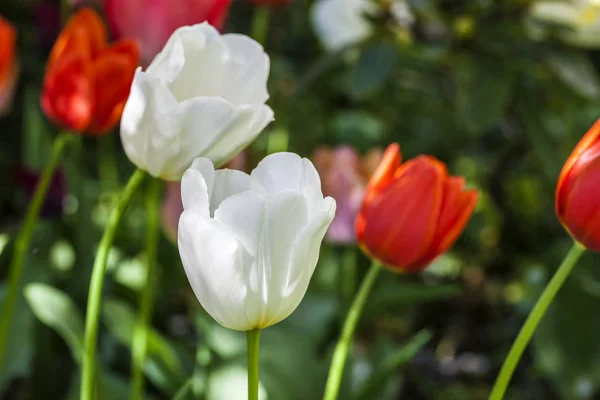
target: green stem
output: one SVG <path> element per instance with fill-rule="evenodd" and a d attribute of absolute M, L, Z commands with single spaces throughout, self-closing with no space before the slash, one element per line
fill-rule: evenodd
<path fill-rule="evenodd" d="M 98 143 L 98 159 L 100 182 L 104 192 L 108 192 L 117 189 L 119 186 L 119 178 L 114 146 L 112 135 L 107 135 L 107 136 L 99 138 Z"/>
<path fill-rule="evenodd" d="M 146 175 L 144 171 L 138 169 L 130 178 L 116 206 L 113 210 L 97 250 L 90 283 L 86 316 L 86 325 L 85 329 L 80 400 L 92 400 L 94 395 L 94 382 L 96 359 L 96 350 L 101 302 L 102 291 L 107 261 L 109 252 L 121 220 L 131 201 L 133 196 L 141 185 Z"/>
<path fill-rule="evenodd" d="M 7 344 L 15 304 L 20 290 L 25 256 L 42 206 L 51 184 L 54 173 L 62 157 L 62 155 L 68 143 L 69 143 L 75 138 L 68 133 L 63 133 L 55 139 L 53 146 L 50 160 L 43 171 L 27 210 L 22 227 L 16 238 L 11 263 L 9 267 L 8 278 L 8 287 L 6 296 L 2 304 L 2 308 L 0 314 L 0 368 L 2 364 Z"/>
<path fill-rule="evenodd" d="M 364 307 L 370 293 L 375 283 L 381 268 L 377 262 L 373 262 L 351 306 L 344 323 L 341 336 L 336 346 L 333 356 L 325 390 L 324 400 L 333 400 L 337 399 L 345 365 L 355 329 L 360 318 L 361 313 Z"/>
<path fill-rule="evenodd" d="M 173 397 L 172 400 L 184 400 L 189 392 L 191 392 L 193 387 L 193 378 L 189 378 L 191 379 L 186 380 L 184 384 L 179 388 Z"/>
<path fill-rule="evenodd" d="M 161 186 L 159 180 L 155 179 L 151 179 L 149 183 L 148 193 L 146 199 L 147 222 L 146 237 L 146 259 L 147 263 L 146 282 L 142 291 L 140 302 L 140 310 L 136 328 L 134 332 L 132 346 L 132 389 L 131 400 L 137 400 L 142 399 L 144 390 L 144 384 L 143 367 L 147 353 L 148 341 L 148 336 L 152 312 L 156 273 L 156 264 L 159 235 L 159 218 L 160 212 L 159 208 L 160 190 Z"/>
<path fill-rule="evenodd" d="M 533 335 L 537 327 L 555 296 L 566 280 L 578 260 L 585 251 L 584 247 L 577 243 L 574 243 L 551 280 L 548 284 L 525 322 L 513 344 L 504 362 L 490 395 L 489 400 L 501 400 L 503 397 L 516 367 L 525 349 Z"/>
<path fill-rule="evenodd" d="M 255 329 L 247 332 L 248 361 L 248 400 L 258 400 L 259 386 L 259 366 L 258 362 L 260 329 Z"/>
<path fill-rule="evenodd" d="M 264 46 L 269 26 L 270 12 L 269 7 L 265 6 L 258 6 L 255 11 L 252 22 L 251 31 L 251 37 L 259 43 Z"/>

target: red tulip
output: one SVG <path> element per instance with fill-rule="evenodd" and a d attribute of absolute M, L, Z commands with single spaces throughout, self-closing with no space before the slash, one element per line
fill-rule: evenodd
<path fill-rule="evenodd" d="M 41 101 L 42 107 L 46 115 L 57 124 L 73 131 L 89 133 L 96 136 L 105 134 L 112 130 L 119 120 L 129 93 L 135 70 L 139 63 L 139 52 L 137 44 L 129 40 L 120 40 L 109 47 L 106 37 L 106 30 L 100 17 L 94 12 L 88 9 L 82 9 L 73 16 L 54 44 L 47 64 Z"/>
<path fill-rule="evenodd" d="M 555 210 L 559 219 L 574 239 L 593 251 L 600 251 L 600 118 L 581 139 L 564 165 L 558 180 L 555 199 Z"/>
<path fill-rule="evenodd" d="M 10 108 L 16 86 L 19 69 L 19 65 L 16 53 L 16 42 L 17 34 L 15 29 L 11 23 L 0 16 L 0 116 L 5 114 Z"/>
<path fill-rule="evenodd" d="M 232 0 L 103 0 L 105 10 L 112 32 L 117 38 L 122 37 L 134 38 L 140 45 L 143 64 L 148 65 L 153 58 L 163 47 L 173 32 L 181 26 L 192 25 L 206 21 L 221 31 Z"/>
<path fill-rule="evenodd" d="M 386 150 L 379 166 L 368 184 L 366 195 L 356 222 L 356 235 L 361 248 L 374 259 L 396 271 L 417 271 L 423 269 L 434 259 L 452 246 L 466 225 L 476 205 L 478 194 L 473 190 L 464 190 L 465 178 L 449 176 L 445 164 L 430 156 L 420 156 L 402 164 L 400 150 L 398 144 L 392 144 Z"/>

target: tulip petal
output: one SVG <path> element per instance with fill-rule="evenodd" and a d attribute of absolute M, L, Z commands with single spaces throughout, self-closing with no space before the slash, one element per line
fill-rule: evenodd
<path fill-rule="evenodd" d="M 268 326 L 270 321 L 280 320 L 288 316 L 275 314 L 281 303 L 289 301 L 290 297 L 285 285 L 291 273 L 292 263 L 291 252 L 298 236 L 308 224 L 309 220 L 307 201 L 303 195 L 292 191 L 283 191 L 267 198 L 262 229 L 258 234 L 258 243 L 254 267 L 249 278 L 248 297 L 248 303 L 253 305 L 247 309 L 249 321 L 258 321 L 258 327 L 263 328 Z"/>
<path fill-rule="evenodd" d="M 307 198 L 309 214 L 312 215 L 314 211 L 321 204 L 323 197 L 320 178 L 312 163 L 308 160 L 300 157 L 296 153 L 283 152 L 273 154 L 263 159 L 251 173 L 252 178 L 268 193 L 272 195 L 285 190 L 290 190 L 302 193 Z"/>
<path fill-rule="evenodd" d="M 436 231 L 436 235 L 431 244 L 428 252 L 418 261 L 414 264 L 421 265 L 428 265 L 434 258 L 448 250 L 455 242 L 464 229 L 476 205 L 478 196 L 476 191 L 472 190 L 463 190 L 465 183 L 464 177 L 451 177 L 445 182 L 444 197 Z"/>
<path fill-rule="evenodd" d="M 133 81 L 130 94 L 123 111 L 121 122 L 121 137 L 124 150 L 130 160 L 138 167 L 146 171 L 155 177 L 161 177 L 165 164 L 178 156 L 177 152 L 179 148 L 173 144 L 174 138 L 178 134 L 180 126 L 180 120 L 177 103 L 167 88 L 163 85 L 159 79 L 143 72 L 138 68 Z M 174 177 L 168 176 L 171 171 L 167 171 L 165 178 L 171 180 L 179 180 L 183 173 L 183 169 L 179 175 Z M 190 157 L 188 165 L 190 165 L 194 157 Z"/>
<path fill-rule="evenodd" d="M 252 257 L 257 257 L 257 252 L 259 239 L 259 235 L 262 230 L 265 223 L 265 200 L 264 196 L 255 192 L 247 191 L 232 195 L 224 199 L 214 213 L 214 219 L 223 223 L 237 240 Z"/>
<path fill-rule="evenodd" d="M 184 268 L 189 281 L 196 296 L 203 307 L 215 320 L 226 328 L 243 331 L 252 329 L 256 327 L 246 315 L 246 281 L 245 277 L 250 269 L 252 258 L 236 240 L 229 230 L 221 222 L 204 217 L 192 210 L 186 210 L 181 215 L 178 232 L 178 246 Z"/>
<path fill-rule="evenodd" d="M 387 147 L 378 166 L 373 173 L 367 187 L 367 194 L 366 203 L 372 197 L 384 189 L 391 184 L 396 173 L 401 166 L 401 154 L 399 145 L 396 142 Z"/>
<path fill-rule="evenodd" d="M 600 171 L 600 155 L 597 154 L 596 157 L 586 162 L 585 168 L 580 169 L 579 173 L 573 179 L 570 189 L 566 195 L 564 210 L 562 220 L 568 228 L 572 236 L 586 247 L 594 251 L 600 251 L 600 209 L 598 205 L 600 202 Z"/>
<path fill-rule="evenodd" d="M 171 36 L 160 53 L 158 53 L 146 71 L 149 74 L 161 77 L 165 85 L 169 85 L 176 81 L 184 66 L 189 55 L 196 53 L 201 53 L 207 44 L 219 36 L 219 32 L 207 23 L 204 23 L 191 26 L 185 26 L 177 29 Z M 197 75 L 192 78 L 197 79 Z"/>
<path fill-rule="evenodd" d="M 325 198 L 320 207 L 307 226 L 299 232 L 296 240 L 291 248 L 291 264 L 283 282 L 281 284 L 281 294 L 282 300 L 278 306 L 270 313 L 274 318 L 266 323 L 267 326 L 273 325 L 290 315 L 298 306 L 305 294 L 312 276 L 316 267 L 320 251 L 321 244 L 329 226 L 334 218 L 336 211 L 336 202 L 332 197 Z"/>
<path fill-rule="evenodd" d="M 252 186 L 252 181 L 250 176 L 244 172 L 237 170 L 223 169 L 215 171 L 215 181 L 211 191 L 210 192 L 210 209 L 212 214 L 221 206 L 223 201 L 229 197 L 250 190 Z"/>
<path fill-rule="evenodd" d="M 203 158 L 198 158 L 193 161 L 192 165 L 184 174 L 181 181 L 181 197 L 184 210 L 188 209 L 193 210 L 204 217 L 210 217 L 210 196 L 215 178 L 214 166 L 210 160 Z"/>
<path fill-rule="evenodd" d="M 225 45 L 231 58 L 226 60 L 223 66 L 226 70 L 227 81 L 224 84 L 221 95 L 232 103 L 237 105 L 246 104 L 254 104 L 256 105 L 265 103 L 269 97 L 266 84 L 268 78 L 270 67 L 270 59 L 265 53 L 263 47 L 257 42 L 244 35 L 236 34 L 227 34 L 222 36 L 221 40 Z"/>
<path fill-rule="evenodd" d="M 438 161 L 428 157 L 421 156 L 407 162 L 403 166 L 401 175 L 397 177 L 397 181 L 369 203 L 365 210 L 365 224 L 363 232 L 357 232 L 359 238 L 370 252 L 386 265 L 395 266 L 409 270 L 413 263 L 422 257 L 429 248 L 434 236 L 442 204 L 444 183 L 447 173 L 444 165 Z"/>

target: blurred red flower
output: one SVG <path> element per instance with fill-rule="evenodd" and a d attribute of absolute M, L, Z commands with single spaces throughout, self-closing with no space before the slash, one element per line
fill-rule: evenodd
<path fill-rule="evenodd" d="M 434 259 L 452 246 L 466 225 L 476 205 L 478 194 L 473 190 L 464 190 L 465 178 L 449 176 L 446 167 L 443 163 L 431 156 L 420 156 L 402 164 L 400 150 L 398 144 L 392 144 L 386 149 L 381 162 L 370 181 L 362 207 L 356 222 L 356 235 L 361 248 L 373 258 L 393 270 L 410 272 L 422 270 Z"/>
<path fill-rule="evenodd" d="M 322 147 L 316 150 L 313 159 L 322 181 L 322 187 L 324 195 L 334 197 L 337 205 L 336 214 L 326 234 L 327 240 L 333 243 L 344 244 L 351 244 L 356 242 L 354 226 L 356 217 L 361 206 L 369 178 L 375 170 L 381 158 L 382 153 L 381 149 L 374 149 L 361 158 L 354 149 L 348 146 L 342 146 L 332 149 Z"/>
<path fill-rule="evenodd" d="M 293 0 L 247 0 L 247 1 L 256 5 L 263 6 L 278 6 L 290 4 Z"/>
<path fill-rule="evenodd" d="M 16 44 L 17 32 L 13 25 L 7 20 L 0 16 L 0 116 L 5 114 L 10 110 L 19 72 L 19 64 L 16 52 Z"/>
<path fill-rule="evenodd" d="M 558 180 L 555 199 L 555 210 L 559 219 L 574 239 L 593 251 L 600 251 L 600 123 L 599 119 L 581 139 L 564 165 Z"/>
<path fill-rule="evenodd" d="M 110 46 L 107 42 L 107 35 L 105 27 L 99 16 L 89 9 L 82 9 L 75 14 L 61 33 L 55 43 L 48 60 L 41 99 L 42 108 L 47 116 L 54 122 L 64 128 L 97 136 L 108 133 L 118 122 L 129 93 L 134 74 L 139 62 L 139 52 L 137 44 L 130 40 L 120 40 Z"/>
<path fill-rule="evenodd" d="M 173 32 L 181 26 L 192 25 L 206 21 L 221 31 L 232 0 L 103 0 L 105 10 L 109 24 L 114 35 L 118 38 L 123 37 L 134 38 L 140 46 L 143 65 L 148 65 L 156 54 L 161 50 Z"/>

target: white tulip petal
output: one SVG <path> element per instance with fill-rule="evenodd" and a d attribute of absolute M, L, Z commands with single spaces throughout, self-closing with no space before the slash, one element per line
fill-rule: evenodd
<path fill-rule="evenodd" d="M 323 199 L 320 178 L 315 168 L 309 160 L 301 158 L 297 154 L 286 152 L 273 154 L 261 161 L 256 168 L 252 171 L 251 176 L 267 193 L 274 194 L 284 190 L 289 190 L 298 191 L 306 196 L 311 214 L 315 208 Z"/>
<path fill-rule="evenodd" d="M 248 318 L 252 321 L 257 321 L 257 326 L 262 328 L 266 327 L 268 322 L 279 318 L 283 319 L 288 316 L 279 316 L 273 314 L 282 302 L 288 301 L 282 292 L 282 285 L 287 278 L 291 264 L 291 247 L 296 240 L 297 236 L 309 222 L 306 198 L 301 194 L 290 191 L 283 191 L 267 199 L 266 210 L 261 231 L 256 232 L 258 239 L 258 246 L 251 276 L 248 281 L 247 303 L 253 305 L 247 309 Z"/>
<path fill-rule="evenodd" d="M 181 197 L 184 210 L 190 209 L 195 211 L 205 217 L 210 217 L 210 213 L 209 209 L 210 203 L 210 194 L 212 190 L 215 174 L 213 164 L 207 159 L 203 158 L 199 158 L 194 160 L 191 167 L 185 172 L 181 182 Z"/>
<path fill-rule="evenodd" d="M 291 314 L 297 307 L 307 291 L 310 280 L 316 267 L 319 256 L 321 244 L 328 228 L 335 216 L 336 206 L 335 200 L 328 196 L 322 203 L 320 208 L 309 224 L 298 234 L 296 242 L 292 245 L 291 249 L 292 253 L 291 257 L 292 263 L 286 281 L 282 283 L 283 296 L 286 296 L 288 300 L 282 303 L 282 307 L 273 314 L 286 317 Z M 281 320 L 275 320 L 268 323 L 271 325 Z"/>
<path fill-rule="evenodd" d="M 161 176 L 162 170 L 168 159 L 173 156 L 168 145 L 175 133 L 179 131 L 179 114 L 176 101 L 168 90 L 159 79 L 145 73 L 138 69 L 133 80 L 130 95 L 125 105 L 121 122 L 121 138 L 125 153 L 136 166 L 157 177 Z"/>
<path fill-rule="evenodd" d="M 242 171 L 234 170 L 224 169 L 215 171 L 216 176 L 215 183 L 210 194 L 210 206 L 211 214 L 214 214 L 216 219 L 215 211 L 219 208 L 224 200 L 237 194 L 250 190 L 252 185 L 250 176 Z"/>
<path fill-rule="evenodd" d="M 225 199 L 214 213 L 214 219 L 223 223 L 237 240 L 252 257 L 256 257 L 258 245 L 259 237 L 256 233 L 261 231 L 265 222 L 265 200 L 264 196 L 255 192 L 247 191 L 241 193 L 235 194 Z"/>
<path fill-rule="evenodd" d="M 221 222 L 206 218 L 190 210 L 186 210 L 181 215 L 178 232 L 178 244 L 185 272 L 197 298 L 206 311 L 218 322 L 226 328 L 237 330 L 249 330 L 255 328 L 245 314 L 246 284 L 243 272 L 248 269 L 252 259 Z"/>
<path fill-rule="evenodd" d="M 244 35 L 234 34 L 227 34 L 222 36 L 222 42 L 230 49 L 230 53 L 236 56 L 226 64 L 229 79 L 224 84 L 222 96 L 234 104 L 238 105 L 249 104 L 263 104 L 268 100 L 269 96 L 266 85 L 270 68 L 270 61 L 260 44 Z"/>
<path fill-rule="evenodd" d="M 167 84 L 175 81 L 179 75 L 186 61 L 186 57 L 190 51 L 200 51 L 205 47 L 207 43 L 219 36 L 219 32 L 213 27 L 207 23 L 203 23 L 192 26 L 186 26 L 178 28 L 171 36 L 160 53 L 158 53 L 146 71 L 149 74 L 160 77 Z M 189 46 L 189 51 L 185 48 Z"/>

